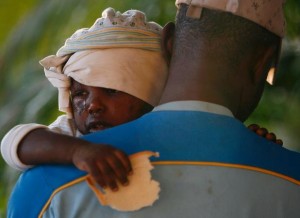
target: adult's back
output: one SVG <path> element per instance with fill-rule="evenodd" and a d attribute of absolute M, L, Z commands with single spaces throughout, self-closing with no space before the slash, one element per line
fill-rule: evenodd
<path fill-rule="evenodd" d="M 152 160 L 155 167 L 153 171 L 153 178 L 160 182 L 161 191 L 159 199 L 151 207 L 147 207 L 135 212 L 118 212 L 106 206 L 101 206 L 96 196 L 90 187 L 85 174 L 72 167 L 42 166 L 33 169 L 23 174 L 16 187 L 10 203 L 10 215 L 15 215 L 19 211 L 26 211 L 29 218 L 34 214 L 41 214 L 45 217 L 90 217 L 98 215 L 105 217 L 161 217 L 279 217 L 298 217 L 300 210 L 298 206 L 300 191 L 300 174 L 297 168 L 300 163 L 300 154 L 289 151 L 249 131 L 242 123 L 227 115 L 214 114 L 196 110 L 190 111 L 177 111 L 172 109 L 172 105 L 165 104 L 162 109 L 148 114 L 136 121 L 96 134 L 85 136 L 86 140 L 113 144 L 130 154 L 146 150 L 157 151 L 161 156 Z"/>
<path fill-rule="evenodd" d="M 170 24 L 166 26 L 163 42 L 166 54 L 170 55 L 170 74 L 160 106 L 156 110 L 130 123 L 85 137 L 86 140 L 111 144 L 120 148 L 129 154 L 147 150 L 159 152 L 161 156 L 152 160 L 154 165 L 153 178 L 161 183 L 160 199 L 151 206 L 135 212 L 119 212 L 99 204 L 93 190 L 89 187 L 83 173 L 71 167 L 65 168 L 54 166 L 39 167 L 24 173 L 15 189 L 10 202 L 11 214 L 29 208 L 36 214 L 40 214 L 42 208 L 44 217 L 91 217 L 99 214 L 103 217 L 274 217 L 298 217 L 300 213 L 298 203 L 300 199 L 300 172 L 297 168 L 300 164 L 300 154 L 283 148 L 252 133 L 242 123 L 252 112 L 260 100 L 266 78 L 270 68 L 275 67 L 279 55 L 283 26 L 281 14 L 282 10 L 282 1 L 255 1 L 251 0 L 237 1 L 203 1 L 177 0 L 180 5 L 176 19 L 176 25 Z M 235 14 L 236 8 L 243 9 L 244 14 Z M 267 19 L 253 19 L 262 14 L 266 15 Z M 245 4 L 251 7 L 244 9 Z M 28 187 L 35 187 L 34 191 Z"/>

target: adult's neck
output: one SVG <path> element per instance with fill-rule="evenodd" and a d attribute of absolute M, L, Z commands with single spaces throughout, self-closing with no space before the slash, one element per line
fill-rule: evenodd
<path fill-rule="evenodd" d="M 226 87 L 227 85 L 221 76 L 217 66 L 213 64 L 207 64 L 206 60 L 199 61 L 195 64 L 188 64 L 187 60 L 182 59 L 180 60 L 172 60 L 170 66 L 169 77 L 163 94 L 161 99 L 160 104 L 167 103 L 172 101 L 195 100 L 204 101 L 213 103 L 221 105 L 233 110 L 231 103 L 231 99 L 228 91 Z"/>

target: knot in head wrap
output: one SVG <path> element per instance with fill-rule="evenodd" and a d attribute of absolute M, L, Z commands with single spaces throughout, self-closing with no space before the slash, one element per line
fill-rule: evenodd
<path fill-rule="evenodd" d="M 59 49 L 56 55 L 48 56 L 39 62 L 44 68 L 45 74 L 52 85 L 58 88 L 59 92 L 59 109 L 72 117 L 69 100 L 70 77 L 82 84 L 90 86 L 109 88 L 125 92 L 143 100 L 148 103 L 154 106 L 158 103 L 167 79 L 167 66 L 160 49 L 160 44 L 162 27 L 158 24 L 154 22 L 148 22 L 144 13 L 137 10 L 129 10 L 124 13 L 116 12 L 111 8 L 107 8 L 91 27 L 77 30 L 71 37 L 66 40 L 64 46 Z"/>

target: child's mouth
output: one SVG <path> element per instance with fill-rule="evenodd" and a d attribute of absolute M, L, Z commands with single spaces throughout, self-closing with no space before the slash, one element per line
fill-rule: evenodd
<path fill-rule="evenodd" d="M 111 126 L 105 123 L 101 122 L 93 122 L 89 124 L 88 127 L 88 132 L 91 133 L 103 130 L 111 127 Z"/>

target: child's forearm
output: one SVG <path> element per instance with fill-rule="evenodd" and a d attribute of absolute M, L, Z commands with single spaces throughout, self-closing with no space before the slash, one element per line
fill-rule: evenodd
<path fill-rule="evenodd" d="M 50 163 L 65 164 L 69 164 L 73 163 L 78 169 L 88 172 L 101 187 L 109 187 L 114 191 L 118 190 L 118 186 L 117 181 L 124 185 L 128 184 L 127 176 L 132 172 L 131 164 L 130 161 L 125 153 L 109 145 L 101 144 L 93 144 L 78 138 L 53 132 L 45 128 L 39 128 L 28 133 L 19 144 L 17 152 L 20 160 L 25 164 L 30 165 L 34 165 Z"/>
<path fill-rule="evenodd" d="M 30 132 L 23 138 L 18 147 L 17 153 L 19 158 L 22 163 L 29 165 L 45 164 L 48 163 L 67 164 L 72 163 L 72 157 L 75 147 L 83 144 L 87 144 L 89 143 L 78 138 L 57 133 L 51 131 L 47 129 L 36 129 Z"/>

